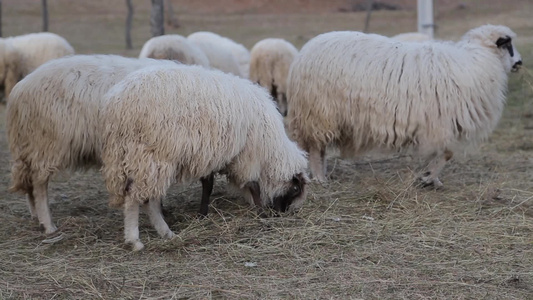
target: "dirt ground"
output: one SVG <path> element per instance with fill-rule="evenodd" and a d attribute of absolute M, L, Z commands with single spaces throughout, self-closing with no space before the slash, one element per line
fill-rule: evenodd
<path fill-rule="evenodd" d="M 488 141 L 465 153 L 458 153 L 443 171 L 441 178 L 446 187 L 437 191 L 416 186 L 416 175 L 423 163 L 419 159 L 397 154 L 372 154 L 353 160 L 341 160 L 332 153 L 328 160 L 329 182 L 323 185 L 312 183 L 306 204 L 297 215 L 260 219 L 240 198 L 227 188 L 223 178 L 217 178 L 209 218 L 196 219 L 201 190 L 198 184 L 171 187 L 164 203 L 169 213 L 165 218 L 178 237 L 170 241 L 159 239 L 145 215 L 141 217 L 140 235 L 147 248 L 135 254 L 123 242 L 123 213 L 107 207 L 107 193 L 98 170 L 60 175 L 50 183 L 49 194 L 52 216 L 64 238 L 55 243 L 42 233 L 36 221 L 31 220 L 23 195 L 8 194 L 10 160 L 5 129 L 5 104 L 0 104 L 0 299 L 533 299 L 533 56 L 533 3 L 529 1 L 450 1 L 440 1 L 436 12 L 439 39 L 457 39 L 468 29 L 487 23 L 508 25 L 518 34 L 517 45 L 527 69 L 510 76 L 507 106 L 498 127 Z M 364 13 L 338 12 L 350 1 L 256 1 L 236 0 L 214 1 L 179 1 L 173 2 L 181 24 L 181 28 L 167 28 L 167 33 L 188 34 L 201 29 L 218 32 L 250 47 L 263 37 L 283 37 L 300 47 L 316 34 L 333 30 L 361 30 L 364 23 Z M 143 42 L 149 38 L 148 18 L 149 1 L 135 0 L 134 49 L 125 51 L 123 38 L 125 5 L 110 1 L 87 1 L 49 0 L 51 30 L 65 36 L 79 53 L 112 53 L 137 57 Z M 30 0 L 2 1 L 4 37 L 40 29 L 40 5 Z M 386 35 L 416 30 L 416 14 L 411 1 L 392 1 L 405 8 L 398 11 L 379 11 L 372 14 L 371 31 Z"/>

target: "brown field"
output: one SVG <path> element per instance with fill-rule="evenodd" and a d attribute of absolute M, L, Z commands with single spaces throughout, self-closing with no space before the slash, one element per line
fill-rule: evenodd
<path fill-rule="evenodd" d="M 107 193 L 98 170 L 60 175 L 51 182 L 49 194 L 53 219 L 65 238 L 50 244 L 30 215 L 23 196 L 6 193 L 9 182 L 9 154 L 5 131 L 5 103 L 0 104 L 0 299 L 384 299 L 533 299 L 533 70 L 533 3 L 529 0 L 486 0 L 440 1 L 436 9 L 437 37 L 444 39 L 457 39 L 468 29 L 487 23 L 507 25 L 519 35 L 516 42 L 526 68 L 510 77 L 507 107 L 497 129 L 488 141 L 463 155 L 457 154 L 441 175 L 445 187 L 438 191 L 417 187 L 414 182 L 422 162 L 400 155 L 370 155 L 351 161 L 330 157 L 328 171 L 331 180 L 325 185 L 311 184 L 307 203 L 297 215 L 277 218 L 258 218 L 241 199 L 227 192 L 223 178 L 217 180 L 210 217 L 200 220 L 195 217 L 201 191 L 198 184 L 171 188 L 164 204 L 170 212 L 166 219 L 178 237 L 170 241 L 161 240 L 142 215 L 140 233 L 146 249 L 134 254 L 123 243 L 122 212 L 107 207 Z M 334 30 L 362 30 L 366 14 L 337 12 L 349 1 L 288 0 L 264 1 L 257 0 L 191 1 L 174 1 L 181 28 L 167 28 L 167 33 L 187 34 L 201 30 L 216 31 L 250 47 L 264 37 L 283 37 L 299 47 L 317 34 Z M 149 1 L 134 0 L 135 9 L 133 39 L 135 50 L 124 50 L 125 1 L 83 1 L 49 0 L 50 30 L 66 37 L 79 53 L 109 53 L 137 56 L 144 41 L 149 38 Z M 4 0 L 2 4 L 2 30 L 4 37 L 41 30 L 40 0 Z M 370 31 L 386 35 L 416 30 L 415 1 L 390 1 L 404 5 L 405 10 L 373 12 Z M 458 3 L 467 7 L 459 10 Z"/>

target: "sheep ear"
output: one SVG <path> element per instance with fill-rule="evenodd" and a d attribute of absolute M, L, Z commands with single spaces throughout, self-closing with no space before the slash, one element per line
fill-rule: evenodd
<path fill-rule="evenodd" d="M 297 185 L 301 185 L 309 183 L 308 182 L 308 180 L 306 176 L 302 173 L 295 174 L 292 180 L 293 184 Z"/>
<path fill-rule="evenodd" d="M 501 47 L 511 42 L 511 37 L 507 36 L 505 37 L 500 37 L 496 42 L 497 47 Z"/>

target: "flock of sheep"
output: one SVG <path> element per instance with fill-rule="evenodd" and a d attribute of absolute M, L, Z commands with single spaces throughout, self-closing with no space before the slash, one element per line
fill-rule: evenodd
<path fill-rule="evenodd" d="M 207 214 L 214 176 L 221 173 L 256 208 L 269 207 L 278 211 L 297 211 L 305 201 L 309 179 L 307 173 L 308 163 L 311 176 L 321 182 L 326 180 L 326 149 L 330 146 L 338 146 L 343 157 L 352 157 L 377 148 L 404 151 L 410 150 L 433 159 L 420 179 L 426 184 L 441 186 L 438 176 L 455 149 L 486 139 L 496 126 L 504 107 L 508 73 L 517 70 L 522 62 L 513 42 L 516 35 L 505 26 L 485 25 L 468 31 L 458 42 L 429 40 L 416 34 L 388 38 L 380 35 L 346 31 L 324 33 L 312 39 L 299 51 L 290 43 L 282 39 L 271 38 L 260 41 L 249 51 L 242 45 L 211 32 L 198 32 L 188 36 L 168 35 L 152 38 L 145 43 L 138 59 L 111 55 L 77 55 L 65 39 L 50 33 L 33 34 L 0 40 L 0 82 L 4 83 L 7 102 L 6 123 L 12 166 L 10 191 L 26 194 L 32 217 L 37 218 L 47 234 L 57 232 L 48 207 L 48 181 L 57 172 L 97 166 L 101 168 L 110 197 L 110 206 L 123 208 L 125 240 L 136 251 L 145 247 L 139 238 L 139 209 L 145 210 L 158 234 L 165 239 L 175 236 L 162 217 L 161 202 L 171 184 L 183 184 L 200 180 L 202 184 L 200 214 Z"/>

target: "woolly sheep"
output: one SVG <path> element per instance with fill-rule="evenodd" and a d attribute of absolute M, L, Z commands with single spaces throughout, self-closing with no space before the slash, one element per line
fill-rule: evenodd
<path fill-rule="evenodd" d="M 504 106 L 508 72 L 517 70 L 521 62 L 520 55 L 513 46 L 512 40 L 516 35 L 509 28 L 502 26 L 486 25 L 468 31 L 458 43 L 445 42 L 404 43 L 379 35 L 354 32 L 332 32 L 320 35 L 311 40 L 303 47 L 293 63 L 289 74 L 288 93 L 289 106 L 288 113 L 289 130 L 292 136 L 309 155 L 311 173 L 319 181 L 325 181 L 325 149 L 330 144 L 338 146 L 343 156 L 352 156 L 380 147 L 397 150 L 416 150 L 421 155 L 433 158 L 421 180 L 436 187 L 442 186 L 438 176 L 445 164 L 453 155 L 453 149 L 482 141 L 488 137 L 498 123 Z"/>
<path fill-rule="evenodd" d="M 151 38 L 144 44 L 139 56 L 139 58 L 148 58 L 163 59 L 176 60 L 184 64 L 191 65 L 199 65 L 205 67 L 209 67 L 209 60 L 203 51 L 184 37 L 176 34 L 164 35 Z"/>
<path fill-rule="evenodd" d="M 32 217 L 37 217 L 46 234 L 55 233 L 56 227 L 52 221 L 48 205 L 47 187 L 50 177 L 59 171 L 73 170 L 100 164 L 100 115 L 99 106 L 106 91 L 130 72 L 149 65 L 177 65 L 173 62 L 160 60 L 126 58 L 113 55 L 75 55 L 54 60 L 42 65 L 15 86 L 8 100 L 6 111 L 6 122 L 8 142 L 13 160 L 10 191 L 15 192 L 19 191 L 26 194 Z"/>
<path fill-rule="evenodd" d="M 406 33 L 402 33 L 394 36 L 392 38 L 400 41 L 409 42 L 420 42 L 432 40 L 432 38 L 428 35 L 424 33 L 414 32 L 410 32 Z"/>
<path fill-rule="evenodd" d="M 298 51 L 292 44 L 285 40 L 276 38 L 269 38 L 260 41 L 254 45 L 251 51 L 250 66 L 249 76 L 251 81 L 256 82 L 270 91 L 272 96 L 278 104 L 279 109 L 282 115 L 286 116 L 287 106 L 286 94 L 287 88 L 287 77 L 289 70 L 291 64 Z"/>
<path fill-rule="evenodd" d="M 248 78 L 248 74 L 250 55 L 249 51 L 242 45 L 235 42 L 230 39 L 221 36 L 215 33 L 202 31 L 193 33 L 188 36 L 187 39 L 202 49 L 208 57 L 212 67 L 244 78 Z"/>
<path fill-rule="evenodd" d="M 270 206 L 279 211 L 294 211 L 300 207 L 306 196 L 307 176 L 305 172 L 307 165 L 306 155 L 286 135 L 281 115 L 277 111 L 273 102 L 264 89 L 246 80 L 214 70 L 208 70 L 195 66 L 181 66 L 147 68 L 133 73 L 110 90 L 105 97 L 103 145 L 103 172 L 108 190 L 111 195 L 111 206 L 124 206 L 125 226 L 125 241 L 133 245 L 134 250 L 141 250 L 144 244 L 139 240 L 138 221 L 139 205 L 148 201 L 151 207 L 158 208 L 160 200 L 164 197 L 168 188 L 173 182 L 187 183 L 222 170 L 232 184 L 241 189 L 249 201 L 258 206 Z M 151 216 L 152 223 L 162 237 L 173 237 L 172 233 L 158 211 L 158 215 Z"/>
<path fill-rule="evenodd" d="M 15 84 L 42 64 L 52 59 L 74 54 L 75 52 L 72 46 L 62 37 L 57 34 L 46 32 L 35 33 L 0 39 L 0 83 L 3 83 L 5 88 L 5 97 L 7 98 Z"/>

